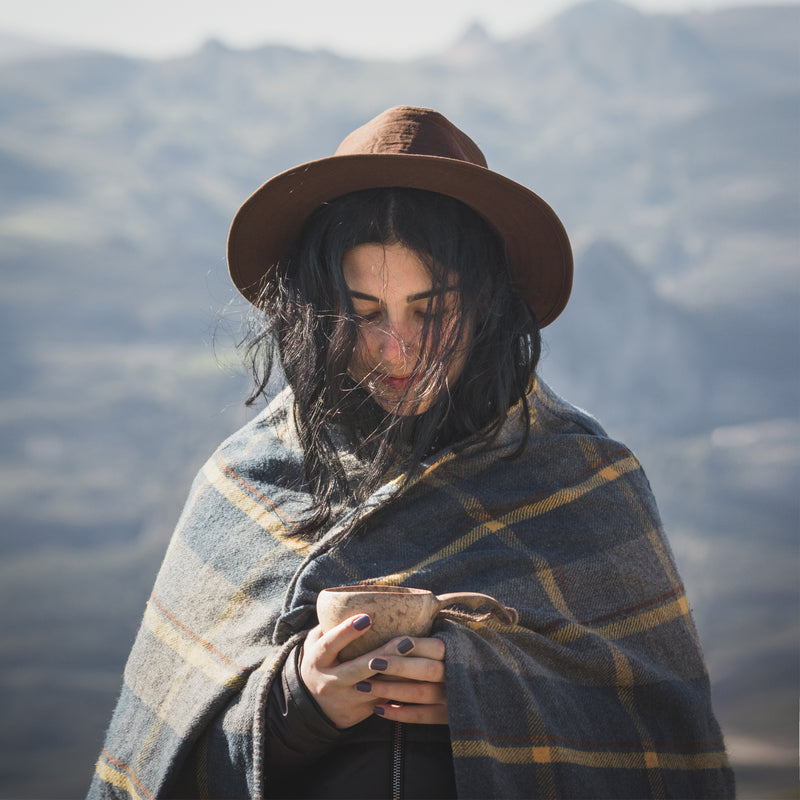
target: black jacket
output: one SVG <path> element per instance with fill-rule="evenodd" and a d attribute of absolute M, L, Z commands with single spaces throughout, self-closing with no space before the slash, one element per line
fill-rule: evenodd
<path fill-rule="evenodd" d="M 370 718 L 346 730 L 338 730 L 321 710 L 301 680 L 299 669 L 299 646 L 288 656 L 280 680 L 274 680 L 266 711 L 268 737 L 265 788 L 270 798 L 345 798 L 349 800 L 385 798 L 456 798 L 456 792 L 448 726 L 400 724 L 377 717 Z"/>

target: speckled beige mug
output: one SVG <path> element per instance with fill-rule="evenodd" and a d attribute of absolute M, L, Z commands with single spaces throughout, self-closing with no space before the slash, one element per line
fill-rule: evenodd
<path fill-rule="evenodd" d="M 493 615 L 507 624 L 516 624 L 518 617 L 517 610 L 505 606 L 491 596 L 473 592 L 448 593 L 438 596 L 427 590 L 375 584 L 338 587 L 326 589 L 319 593 L 317 601 L 317 615 L 324 633 L 355 614 L 369 614 L 373 624 L 361 637 L 344 648 L 340 653 L 341 660 L 349 660 L 372 650 L 398 636 L 424 637 L 429 635 L 437 618 L 446 617 L 454 619 L 484 621 Z M 444 609 L 455 604 L 462 604 L 476 611 L 485 605 L 491 609 L 486 615 L 472 616 Z"/>

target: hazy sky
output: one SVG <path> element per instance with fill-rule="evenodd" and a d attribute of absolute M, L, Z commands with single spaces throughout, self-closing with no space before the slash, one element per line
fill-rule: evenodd
<path fill-rule="evenodd" d="M 406 0 L 402 4 L 365 0 L 150 0 L 0 0 L 0 31 L 60 43 L 86 46 L 145 56 L 169 56 L 188 52 L 210 37 L 217 38 L 234 47 L 248 47 L 268 42 L 283 43 L 303 48 L 324 47 L 348 55 L 399 58 L 437 51 L 457 38 L 472 21 L 478 20 L 495 36 L 502 38 L 531 28 L 556 13 L 574 4 L 577 0 Z M 630 0 L 629 4 L 648 11 L 701 10 L 744 3 L 733 0 Z M 782 0 L 743 0 L 749 5 L 772 5 Z"/>
<path fill-rule="evenodd" d="M 367 0 L 134 0 L 0 0 L 0 32 L 146 56 L 170 56 L 190 51 L 209 38 L 217 38 L 237 48 L 266 43 L 283 43 L 303 48 L 324 47 L 348 55 L 399 58 L 437 51 L 457 38 L 472 21 L 478 20 L 495 36 L 502 38 L 531 28 L 561 10 L 575 4 L 576 0 L 406 0 L 401 3 Z M 702 10 L 734 5 L 768 5 L 782 0 L 634 0 L 629 0 L 630 5 L 649 11 Z"/>

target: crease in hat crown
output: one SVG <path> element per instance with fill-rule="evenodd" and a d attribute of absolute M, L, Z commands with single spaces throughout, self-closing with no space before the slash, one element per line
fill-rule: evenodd
<path fill-rule="evenodd" d="M 424 155 L 449 158 L 474 164 L 486 168 L 487 164 L 485 157 L 474 141 L 438 112 L 432 109 L 404 106 L 399 106 L 386 111 L 355 130 L 344 139 L 335 152 L 335 156 L 366 154 Z"/>
<path fill-rule="evenodd" d="M 227 253 L 230 276 L 237 289 L 250 302 L 257 306 L 279 263 L 300 234 L 305 221 L 320 206 L 346 194 L 360 190 L 391 187 L 420 189 L 445 194 L 471 207 L 497 231 L 505 243 L 509 262 L 518 288 L 543 328 L 552 322 L 566 306 L 571 291 L 573 270 L 572 251 L 566 231 L 552 208 L 532 190 L 488 168 L 485 157 L 474 141 L 439 112 L 426 108 L 399 106 L 386 110 L 346 136 L 333 155 L 300 164 L 269 179 L 248 198 L 237 211 L 230 228 Z"/>

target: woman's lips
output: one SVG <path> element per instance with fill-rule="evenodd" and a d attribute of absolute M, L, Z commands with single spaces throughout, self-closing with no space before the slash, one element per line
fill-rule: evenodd
<path fill-rule="evenodd" d="M 396 391 L 403 391 L 409 388 L 414 383 L 413 376 L 410 374 L 405 376 L 396 376 L 384 375 L 380 376 L 381 382 L 388 387 Z"/>

